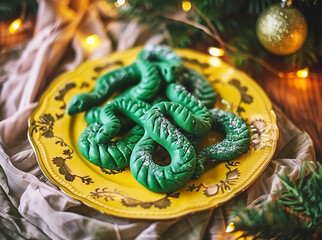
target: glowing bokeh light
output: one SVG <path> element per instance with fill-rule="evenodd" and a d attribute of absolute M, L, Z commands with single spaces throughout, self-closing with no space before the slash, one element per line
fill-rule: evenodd
<path fill-rule="evenodd" d="M 230 222 L 226 229 L 226 232 L 229 233 L 233 231 L 234 231 L 235 227 L 233 222 Z"/>
<path fill-rule="evenodd" d="M 209 54 L 216 57 L 223 56 L 225 52 L 224 51 L 223 49 L 214 47 L 209 47 L 208 50 Z"/>
<path fill-rule="evenodd" d="M 86 38 L 86 43 L 91 46 L 92 45 L 94 45 L 96 41 L 96 37 L 93 35 L 89 36 Z"/>
<path fill-rule="evenodd" d="M 84 47 L 90 51 L 94 50 L 97 47 L 102 44 L 102 41 L 98 35 L 94 34 L 92 35 L 90 35 L 85 38 L 84 39 L 83 43 Z"/>
<path fill-rule="evenodd" d="M 190 2 L 188 1 L 182 1 L 182 7 L 183 11 L 187 12 L 191 10 L 191 6 L 192 7 Z"/>
<path fill-rule="evenodd" d="M 9 25 L 9 33 L 13 34 L 14 33 L 21 27 L 22 22 L 20 18 L 19 18 L 15 20 Z"/>
<path fill-rule="evenodd" d="M 307 77 L 309 72 L 308 68 L 306 68 L 304 69 L 298 70 L 297 72 L 297 76 L 301 78 L 306 78 Z"/>
<path fill-rule="evenodd" d="M 116 8 L 117 7 L 120 7 L 124 5 L 125 4 L 125 0 L 117 0 L 115 3 Z"/>

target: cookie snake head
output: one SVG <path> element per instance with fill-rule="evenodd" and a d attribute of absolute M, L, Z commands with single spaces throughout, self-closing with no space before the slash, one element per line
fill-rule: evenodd
<path fill-rule="evenodd" d="M 169 83 L 174 81 L 177 75 L 180 71 L 181 67 L 181 65 L 177 64 L 173 64 L 164 62 L 163 62 L 156 63 L 156 64 L 164 80 Z"/>
<path fill-rule="evenodd" d="M 159 71 L 166 82 L 173 82 L 176 77 L 176 74 L 178 74 L 179 70 L 182 66 L 183 65 L 181 57 L 177 54 L 176 54 L 174 50 L 169 47 L 165 45 L 148 45 L 138 54 L 138 59 L 145 60 L 146 60 L 153 63 L 157 66 Z"/>
<path fill-rule="evenodd" d="M 90 102 L 91 102 L 89 96 L 86 94 L 79 94 L 75 96 L 70 100 L 70 101 L 67 108 L 67 114 L 71 116 L 78 113 L 85 111 L 86 111 L 91 107 Z"/>

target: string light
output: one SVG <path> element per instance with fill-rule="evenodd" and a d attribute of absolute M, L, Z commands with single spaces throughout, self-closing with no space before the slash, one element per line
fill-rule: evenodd
<path fill-rule="evenodd" d="M 213 56 L 218 57 L 225 55 L 223 54 L 225 53 L 223 49 L 214 47 L 209 47 L 208 50 L 209 54 Z"/>
<path fill-rule="evenodd" d="M 93 35 L 89 36 L 86 38 L 86 43 L 89 45 L 94 45 L 96 41 L 95 38 L 95 36 Z"/>
<path fill-rule="evenodd" d="M 209 28 L 206 26 L 193 21 L 189 19 L 186 19 L 176 15 L 164 15 L 166 18 L 187 24 L 187 25 L 192 26 L 202 31 L 211 37 L 226 49 L 234 53 L 236 53 L 244 57 L 252 60 L 258 63 L 273 74 L 279 77 L 280 78 L 294 78 L 295 75 L 296 77 L 296 72 L 288 73 L 281 72 L 276 69 L 266 62 L 260 58 L 244 52 L 239 51 L 238 49 L 226 43 L 220 36 L 216 28 L 211 22 L 202 12 L 197 9 L 199 8 L 195 8 L 195 10 L 200 16 L 209 26 Z"/>
<path fill-rule="evenodd" d="M 125 4 L 125 0 L 117 0 L 115 3 L 116 8 L 117 7 L 120 7 L 124 5 Z"/>
<path fill-rule="evenodd" d="M 84 40 L 84 44 L 85 46 L 88 50 L 92 50 L 101 44 L 101 40 L 98 35 L 94 34 L 94 35 L 87 36 Z"/>
<path fill-rule="evenodd" d="M 13 34 L 14 33 L 21 27 L 22 22 L 20 18 L 19 18 L 15 20 L 9 25 L 9 30 L 8 28 L 9 33 Z"/>
<path fill-rule="evenodd" d="M 187 12 L 191 10 L 191 3 L 188 1 L 182 1 L 182 7 L 183 11 Z"/>
<path fill-rule="evenodd" d="M 233 231 L 234 231 L 235 227 L 234 222 L 230 222 L 226 229 L 226 232 L 229 233 Z"/>
<path fill-rule="evenodd" d="M 302 78 L 306 78 L 308 76 L 309 70 L 310 69 L 306 68 L 304 69 L 298 70 L 296 74 L 297 74 L 298 77 Z"/>

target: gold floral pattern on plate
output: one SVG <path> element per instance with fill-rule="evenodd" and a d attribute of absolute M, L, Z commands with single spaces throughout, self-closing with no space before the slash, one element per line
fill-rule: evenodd
<path fill-rule="evenodd" d="M 216 58 L 186 49 L 176 49 L 177 53 L 183 58 L 184 64 L 198 71 L 206 76 L 218 93 L 218 98 L 215 107 L 235 113 L 248 124 L 251 134 L 251 146 L 248 152 L 232 161 L 216 162 L 207 164 L 206 170 L 199 179 L 190 180 L 186 186 L 172 194 L 160 194 L 149 191 L 135 181 L 128 168 L 117 171 L 101 168 L 92 164 L 83 157 L 77 147 L 78 137 L 86 126 L 83 113 L 71 117 L 66 114 L 66 105 L 75 94 L 89 92 L 94 88 L 97 78 L 104 73 L 132 63 L 142 48 L 138 47 L 124 52 L 117 52 L 105 58 L 85 62 L 73 71 L 64 73 L 55 79 L 43 95 L 38 106 L 30 117 L 29 122 L 29 139 L 35 150 L 40 167 L 47 178 L 69 195 L 100 211 L 121 217 L 147 219 L 165 219 L 172 218 L 218 206 L 237 195 L 250 186 L 268 165 L 275 150 L 278 137 L 278 132 L 275 116 L 270 102 L 266 95 L 253 79 Z M 220 140 L 222 137 L 215 133 L 209 135 L 203 142 L 204 147 Z"/>

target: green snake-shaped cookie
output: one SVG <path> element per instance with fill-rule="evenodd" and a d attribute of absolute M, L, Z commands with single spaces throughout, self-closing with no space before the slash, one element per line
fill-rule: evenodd
<path fill-rule="evenodd" d="M 116 99 L 102 107 L 100 120 L 105 124 L 101 127 L 97 136 L 103 137 L 95 140 L 102 142 L 112 137 L 107 130 L 115 127 L 115 129 L 119 128 L 118 120 L 116 116 L 112 114 L 115 111 L 124 114 L 141 126 L 144 127 L 145 133 L 144 135 L 135 146 L 132 153 L 130 163 L 130 168 L 133 175 L 137 181 L 149 189 L 156 192 L 170 192 L 181 187 L 192 177 L 195 166 L 195 152 L 194 148 L 190 142 L 164 115 L 162 106 L 160 109 L 157 105 L 181 105 L 177 103 L 163 102 L 159 103 L 151 109 L 148 104 L 139 100 L 125 99 Z M 159 144 L 167 150 L 171 157 L 171 161 L 169 165 L 165 166 L 160 166 L 153 162 L 153 158 L 147 158 L 151 149 L 156 149 Z M 173 119 L 178 126 L 184 127 L 185 122 L 196 120 L 187 113 L 190 111 L 186 108 L 173 107 L 176 111 L 181 113 L 181 118 L 177 117 Z M 155 174 L 164 180 L 158 189 L 155 184 L 150 184 L 149 180 L 155 178 L 150 174 Z M 141 156 L 145 156 L 143 165 L 139 167 L 142 158 L 137 158 L 138 154 Z M 149 171 L 146 172 L 144 167 L 147 163 L 149 161 Z M 149 141 L 149 145 L 141 142 Z M 172 109 L 168 106 L 164 109 Z M 185 118 L 188 114 L 190 118 Z M 173 182 L 179 182 L 175 185 Z M 164 173 L 162 178 L 161 173 Z"/>
<path fill-rule="evenodd" d="M 122 127 L 129 125 L 129 119 L 121 116 L 116 116 L 115 111 L 119 111 L 120 107 L 116 107 L 115 101 L 121 97 L 117 97 L 105 107 L 103 114 L 101 115 L 102 107 L 93 108 L 85 114 L 86 121 L 90 124 L 82 133 L 79 140 L 79 148 L 82 154 L 87 159 L 96 165 L 110 169 L 118 169 L 126 167 L 130 159 L 128 154 L 120 155 L 120 150 L 114 146 L 119 146 L 126 142 L 134 143 L 140 139 L 136 137 L 141 133 L 134 132 L 134 136 L 135 140 L 128 138 L 133 135 L 131 131 L 124 139 L 119 139 L 115 142 L 110 140 L 117 135 Z M 210 115 L 206 108 L 202 105 L 200 101 L 190 94 L 182 85 L 172 83 L 168 85 L 165 92 L 169 99 L 176 103 L 170 103 L 162 101 L 154 104 L 152 110 L 150 104 L 141 103 L 140 108 L 145 111 L 158 111 L 172 118 L 177 122 L 183 123 L 179 125 L 184 130 L 191 135 L 202 137 L 211 129 L 211 120 Z M 125 108 L 125 103 L 127 100 L 123 99 L 123 111 L 127 114 L 138 109 L 131 108 L 131 111 Z M 189 140 L 195 143 L 194 139 L 190 137 Z M 140 106 L 137 103 L 136 107 Z M 117 157 L 114 160 L 113 156 Z"/>
<path fill-rule="evenodd" d="M 212 128 L 215 131 L 222 132 L 226 137 L 220 142 L 205 148 L 197 153 L 197 164 L 195 172 L 193 177 L 198 178 L 204 170 L 204 165 L 206 161 L 212 160 L 219 161 L 232 160 L 246 152 L 249 148 L 250 142 L 250 133 L 248 128 L 245 122 L 240 118 L 234 114 L 218 109 L 212 109 L 210 110 L 212 121 L 213 121 Z"/>
<path fill-rule="evenodd" d="M 94 89 L 89 93 L 84 93 L 78 94 L 71 99 L 69 103 L 67 108 L 67 112 L 70 116 L 80 112 L 87 111 L 93 107 L 97 106 L 101 104 L 109 98 L 115 91 L 120 90 L 124 86 L 131 86 L 139 82 L 141 78 L 141 74 L 138 67 L 136 62 L 132 64 L 109 72 L 105 74 L 98 78 L 97 82 Z"/>
<path fill-rule="evenodd" d="M 177 190 L 184 186 L 191 178 L 194 172 L 196 163 L 196 157 L 194 148 L 184 135 L 168 121 L 157 117 L 153 119 L 155 124 L 161 124 L 158 129 L 146 131 L 144 135 L 135 146 L 131 155 L 130 164 L 130 169 L 133 176 L 140 184 L 154 192 L 163 193 L 169 193 Z M 162 166 L 158 165 L 153 160 L 153 156 L 159 144 L 161 145 L 169 152 L 171 159 L 170 165 Z M 152 131 L 152 134 L 156 135 L 153 140 L 150 136 L 149 131 Z"/>
<path fill-rule="evenodd" d="M 135 99 L 140 99 L 147 100 L 155 93 L 159 91 L 160 85 L 160 76 L 166 83 L 170 83 L 174 81 L 182 83 L 189 91 L 209 108 L 213 107 L 216 97 L 216 93 L 207 80 L 199 73 L 182 65 L 181 58 L 169 47 L 161 45 L 148 45 L 138 54 L 138 60 L 132 64 L 112 71 L 105 74 L 98 79 L 94 89 L 89 93 L 82 93 L 75 96 L 70 100 L 67 108 L 67 112 L 70 116 L 80 112 L 87 111 L 93 107 L 100 105 L 105 101 L 115 92 L 125 87 L 133 86 L 139 84 L 132 89 L 126 91 L 130 91 Z M 159 75 L 155 74 L 158 69 Z"/>
<path fill-rule="evenodd" d="M 138 60 L 137 63 L 138 67 L 142 73 L 141 76 L 142 76 L 141 80 L 138 84 L 127 89 L 115 98 L 122 98 L 126 97 L 127 98 L 138 99 L 147 101 L 153 98 L 157 93 L 160 87 L 161 83 L 161 78 L 159 75 L 158 71 L 155 66 L 145 60 Z M 90 123 L 100 122 L 99 118 L 101 107 L 95 106 L 88 110 L 85 115 L 85 119 L 87 123 L 92 124 Z M 123 121 L 127 121 L 124 118 Z"/>
<path fill-rule="evenodd" d="M 70 100 L 67 108 L 67 112 L 70 116 L 80 112 L 86 111 L 105 102 L 113 93 L 117 91 L 139 83 L 140 81 L 140 84 L 130 91 L 133 96 L 139 96 L 139 99 L 147 100 L 153 93 L 158 91 L 160 87 L 160 77 L 157 73 L 157 70 L 161 74 L 162 78 L 169 82 L 173 81 L 175 76 L 174 73 L 181 63 L 180 57 L 169 47 L 158 45 L 152 48 L 148 46 L 139 53 L 138 60 L 130 65 L 119 68 L 103 75 L 98 79 L 94 89 L 89 93 L 82 93 L 75 96 Z M 145 93 L 149 96 L 144 96 Z"/>

